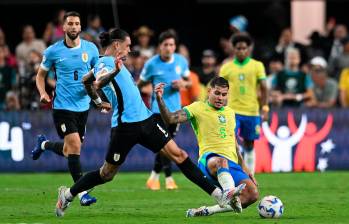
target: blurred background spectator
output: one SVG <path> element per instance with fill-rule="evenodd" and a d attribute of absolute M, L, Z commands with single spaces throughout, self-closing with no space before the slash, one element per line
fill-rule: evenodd
<path fill-rule="evenodd" d="M 64 9 L 58 10 L 54 17 L 53 21 L 47 23 L 46 27 L 43 34 L 43 40 L 46 44 L 48 46 L 54 43 L 59 40 L 63 39 L 64 37 L 63 25 L 64 21 L 64 15 L 66 11 Z"/>
<path fill-rule="evenodd" d="M 276 74 L 273 80 L 273 90 L 271 94 L 271 99 L 273 104 L 277 106 L 290 107 L 298 107 L 304 104 L 309 106 L 313 105 L 314 97 L 313 90 L 313 86 L 310 76 L 300 70 L 301 55 L 299 50 L 295 48 L 289 48 L 286 53 L 285 68 L 280 72 Z"/>
<path fill-rule="evenodd" d="M 327 72 L 327 63 L 325 59 L 321 57 L 314 57 L 310 62 L 311 67 L 310 71 L 311 75 L 314 85 L 314 91 L 315 99 L 313 102 L 312 106 L 320 108 L 329 108 L 334 107 L 337 101 L 338 91 L 338 86 L 337 82 L 333 78 L 329 78 Z"/>
<path fill-rule="evenodd" d="M 5 102 L 6 94 L 10 91 L 14 91 L 17 84 L 17 80 L 16 73 L 15 69 L 8 65 L 6 59 L 6 47 L 4 46 L 0 46 L 0 110 L 5 108 Z"/>
<path fill-rule="evenodd" d="M 155 47 L 151 45 L 151 38 L 154 34 L 154 33 L 151 29 L 146 26 L 142 26 L 133 32 L 133 34 L 136 39 L 136 44 L 137 45 L 133 46 L 133 51 L 139 51 L 141 56 L 145 58 L 145 59 L 149 59 L 151 57 L 155 54 Z"/>
<path fill-rule="evenodd" d="M 188 49 L 184 44 L 180 44 L 178 47 L 178 53 L 185 57 L 187 59 L 189 68 L 190 68 L 190 72 L 189 77 L 191 82 L 191 86 L 187 88 L 181 88 L 180 90 L 181 100 L 181 104 L 183 107 L 188 105 L 198 100 L 200 95 L 200 84 L 198 76 L 195 72 L 193 72 L 191 68 L 191 64 L 190 53 Z"/>
<path fill-rule="evenodd" d="M 217 72 L 217 60 L 216 55 L 214 51 L 210 49 L 207 49 L 202 52 L 201 64 L 202 65 L 194 70 L 198 75 L 200 83 L 200 94 L 199 99 L 202 100 L 206 100 L 207 94 L 207 86 L 210 80 L 214 77 L 218 75 Z"/>

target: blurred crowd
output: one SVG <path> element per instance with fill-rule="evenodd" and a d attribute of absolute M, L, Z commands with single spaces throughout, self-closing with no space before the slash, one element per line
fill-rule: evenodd
<path fill-rule="evenodd" d="M 349 38 L 347 28 L 344 24 L 337 24 L 330 20 L 327 24 L 325 33 L 314 31 L 309 37 L 309 45 L 304 45 L 293 40 L 291 28 L 285 28 L 281 33 L 278 40 L 269 52 L 264 52 L 262 57 L 252 50 L 251 57 L 264 62 L 268 76 L 267 81 L 270 95 L 269 102 L 274 107 L 315 107 L 322 108 L 349 107 Z M 28 110 L 49 109 L 52 105 L 42 105 L 39 101 L 39 95 L 36 89 L 35 76 L 42 60 L 42 54 L 46 47 L 64 38 L 63 21 L 64 10 L 60 10 L 55 19 L 47 24 L 45 30 L 41 36 L 36 34 L 33 25 L 24 25 L 22 31 L 22 40 L 12 51 L 8 46 L 6 40 L 6 30 L 0 29 L 0 110 Z M 219 42 L 220 50 L 202 49 L 201 64 L 194 66 L 190 66 L 191 71 L 190 76 L 192 83 L 191 88 L 182 90 L 181 94 L 183 107 L 196 100 L 205 100 L 207 92 L 206 88 L 209 81 L 218 74 L 220 66 L 234 57 L 231 41 L 229 37 L 222 37 Z M 156 33 L 147 26 L 143 25 L 131 32 L 133 39 L 132 51 L 125 62 L 135 81 L 139 79 L 140 74 L 146 61 L 158 52 L 156 44 L 157 38 Z M 81 34 L 82 38 L 93 42 L 100 47 L 98 35 L 105 30 L 98 14 L 90 14 L 87 19 L 86 27 Z M 245 32 L 245 18 L 241 16 L 234 19 L 231 23 L 231 35 L 237 32 Z M 55 74 L 52 70 L 46 80 L 47 91 L 53 98 L 55 86 Z M 191 61 L 190 51 L 184 43 L 178 43 L 177 52 L 183 55 L 188 60 L 189 66 Z M 149 105 L 152 86 L 148 85 L 141 90 L 144 101 Z M 257 43 L 253 49 L 258 49 Z"/>

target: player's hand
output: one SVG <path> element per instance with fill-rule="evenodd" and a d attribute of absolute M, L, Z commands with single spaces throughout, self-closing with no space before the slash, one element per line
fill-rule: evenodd
<path fill-rule="evenodd" d="M 46 104 L 50 102 L 51 102 L 51 100 L 49 96 L 45 91 L 40 97 L 40 102 Z"/>
<path fill-rule="evenodd" d="M 268 121 L 269 119 L 269 112 L 265 111 L 262 110 L 261 115 L 262 121 L 265 122 L 263 121 Z"/>
<path fill-rule="evenodd" d="M 249 171 L 248 175 L 254 184 L 258 187 L 259 186 L 257 181 L 253 174 L 250 172 Z"/>
<path fill-rule="evenodd" d="M 156 85 L 154 89 L 154 93 L 155 92 L 157 97 L 161 98 L 163 95 L 165 83 L 160 83 Z"/>
<path fill-rule="evenodd" d="M 104 102 L 102 100 L 102 103 L 98 105 L 97 104 L 98 108 L 100 108 L 102 113 L 107 113 L 111 110 L 111 106 L 110 103 Z"/>
<path fill-rule="evenodd" d="M 172 88 L 178 90 L 185 87 L 185 84 L 183 80 L 181 79 L 177 80 L 175 80 L 171 82 L 171 84 Z"/>

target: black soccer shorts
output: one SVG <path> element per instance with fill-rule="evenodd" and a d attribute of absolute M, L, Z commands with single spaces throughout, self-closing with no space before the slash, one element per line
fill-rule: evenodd
<path fill-rule="evenodd" d="M 88 110 L 83 112 L 76 112 L 65 110 L 54 109 L 53 112 L 53 118 L 58 135 L 62 138 L 67 135 L 73 133 L 78 133 L 80 137 L 81 142 L 83 142 L 85 133 L 86 131 L 86 126 L 88 115 Z"/>
<path fill-rule="evenodd" d="M 147 119 L 143 121 L 131 123 L 123 123 L 111 129 L 111 133 L 108 151 L 106 157 L 106 161 L 111 164 L 117 165 L 121 165 L 125 160 L 129 152 L 134 145 L 139 144 L 147 148 L 155 153 L 159 152 L 171 139 L 171 137 L 163 121 L 158 116 L 153 115 Z"/>

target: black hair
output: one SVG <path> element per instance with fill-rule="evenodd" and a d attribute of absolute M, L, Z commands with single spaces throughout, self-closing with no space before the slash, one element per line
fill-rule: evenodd
<path fill-rule="evenodd" d="M 66 12 L 64 15 L 63 20 L 66 21 L 67 17 L 71 16 L 74 17 L 79 17 L 80 21 L 81 19 L 81 17 L 79 13 L 75 11 L 68 11 L 70 12 Z"/>
<path fill-rule="evenodd" d="M 159 44 L 163 43 L 166 39 L 174 38 L 172 39 L 174 39 L 176 44 L 177 44 L 178 39 L 176 31 L 172 29 L 169 29 L 163 32 L 159 35 Z"/>
<path fill-rule="evenodd" d="M 112 30 L 108 32 L 102 32 L 99 36 L 100 42 L 102 47 L 106 47 L 109 46 L 112 42 L 116 40 L 121 41 L 126 41 L 124 40 L 128 37 L 130 37 L 128 33 L 121 29 L 117 28 Z"/>
<path fill-rule="evenodd" d="M 217 77 L 212 78 L 209 84 L 210 84 L 210 87 L 213 88 L 216 86 L 223 87 L 223 88 L 227 87 L 229 90 L 229 83 L 225 78 L 217 76 Z"/>
<path fill-rule="evenodd" d="M 232 45 L 235 46 L 236 46 L 236 44 L 240 42 L 245 42 L 249 47 L 252 43 L 252 40 L 250 36 L 248 34 L 244 33 L 238 33 L 234 35 L 233 34 L 231 41 Z"/>

